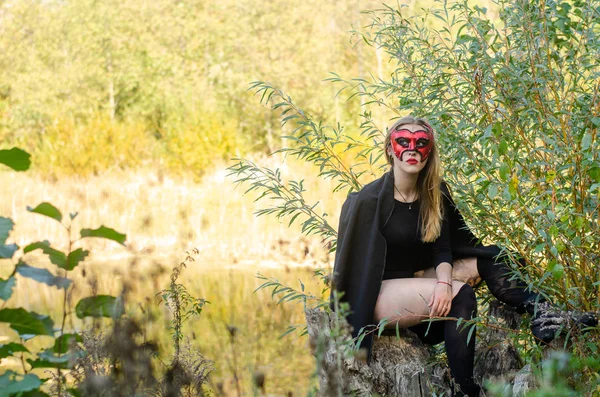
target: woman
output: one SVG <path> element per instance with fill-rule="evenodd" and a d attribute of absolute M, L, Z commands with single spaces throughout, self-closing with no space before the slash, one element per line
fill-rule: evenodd
<path fill-rule="evenodd" d="M 455 280 L 460 272 L 467 279 L 484 278 L 495 297 L 524 311 L 533 311 L 535 302 L 543 301 L 538 295 L 509 280 L 509 269 L 501 258 L 498 246 L 482 246 L 468 229 L 451 199 L 446 186 L 441 179 L 439 160 L 433 130 L 425 120 L 408 116 L 398 120 L 389 128 L 385 142 L 386 157 L 391 168 L 383 177 L 365 186 L 361 191 L 350 194 L 342 207 L 332 289 L 342 293 L 341 300 L 349 303 L 351 311 L 347 318 L 352 327 L 354 338 L 363 329 L 367 334 L 360 344 L 371 352 L 374 325 L 384 318 L 388 318 L 388 327 L 411 328 L 424 342 L 434 344 L 444 341 L 452 376 L 460 389 L 457 395 L 479 396 L 480 387 L 473 380 L 475 332 L 469 338 L 469 328 L 458 327 L 455 320 L 423 322 L 426 318 L 441 317 L 471 319 L 475 316 L 477 307 L 474 293 L 470 285 Z M 414 278 L 414 272 L 422 272 L 422 277 Z"/>

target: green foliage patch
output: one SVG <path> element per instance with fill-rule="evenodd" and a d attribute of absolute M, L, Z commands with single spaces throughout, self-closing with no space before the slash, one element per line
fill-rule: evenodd
<path fill-rule="evenodd" d="M 68 250 L 64 252 L 55 248 L 46 240 L 31 243 L 23 248 L 23 256 L 39 249 L 45 254 L 59 275 L 55 275 L 50 269 L 31 266 L 21 257 L 15 257 L 19 247 L 15 244 L 5 245 L 15 224 L 11 219 L 0 217 L 0 253 L 2 257 L 13 261 L 14 269 L 7 279 L 0 279 L 0 297 L 4 302 L 0 307 L 0 323 L 5 323 L 17 333 L 18 340 L 0 345 L 0 359 L 13 359 L 21 364 L 20 372 L 6 371 L 0 378 L 0 396 L 49 396 L 45 391 L 61 396 L 139 395 L 186 392 L 190 395 L 203 395 L 202 387 L 212 369 L 211 363 L 199 354 L 190 352 L 187 344 L 182 350 L 180 343 L 183 338 L 181 324 L 201 312 L 206 300 L 192 297 L 183 285 L 175 283 L 182 267 L 175 269 L 170 289 L 162 291 L 162 300 L 174 316 L 174 329 L 175 355 L 171 363 L 165 365 L 165 379 L 157 379 L 153 363 L 158 347 L 149 341 L 139 342 L 143 329 L 134 319 L 125 317 L 126 286 L 120 296 L 94 294 L 80 299 L 72 309 L 70 295 L 75 287 L 69 274 L 88 257 L 89 251 L 74 246 L 84 238 L 102 238 L 125 246 L 126 235 L 103 225 L 95 229 L 84 228 L 79 231 L 80 238 L 73 240 L 72 223 L 78 213 L 69 214 L 69 221 L 65 221 L 60 210 L 50 203 L 44 202 L 33 208 L 27 207 L 29 212 L 44 216 L 61 225 L 68 237 Z M 50 316 L 19 308 L 5 307 L 18 285 L 17 275 L 60 290 L 64 294 L 59 312 L 63 315 L 57 325 Z M 96 326 L 101 318 L 111 318 L 113 325 L 110 336 L 94 335 L 95 328 L 76 332 L 67 330 L 66 323 L 74 313 L 78 319 L 94 318 Z M 39 350 L 25 347 L 26 342 L 40 336 L 53 338 L 52 346 Z M 44 379 L 40 378 L 38 369 L 51 377 Z M 90 345 L 90 339 L 98 339 Z"/>

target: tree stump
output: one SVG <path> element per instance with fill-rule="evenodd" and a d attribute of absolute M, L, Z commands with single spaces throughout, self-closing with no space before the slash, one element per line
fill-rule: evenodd
<path fill-rule="evenodd" d="M 511 308 L 495 300 L 489 302 L 488 316 L 495 319 L 496 324 L 503 328 L 485 327 L 478 327 L 477 333 L 476 348 L 474 371 L 475 379 L 482 384 L 486 380 L 495 380 L 506 379 L 507 375 L 511 375 L 523 368 L 524 363 L 513 344 L 510 341 L 507 330 L 518 330 L 521 319 L 521 315 Z"/>
<path fill-rule="evenodd" d="M 406 329 L 400 329 L 400 338 L 389 336 L 375 337 L 371 363 L 367 366 L 365 354 L 353 356 L 346 350 L 351 340 L 350 327 L 345 321 L 339 320 L 341 324 L 337 325 L 335 316 L 330 316 L 325 312 L 318 309 L 307 309 L 306 315 L 310 345 L 317 360 L 321 396 L 339 396 L 343 395 L 372 396 L 378 394 L 384 396 L 413 396 L 430 395 L 433 390 L 432 385 L 448 386 L 447 370 L 442 363 L 434 363 L 432 349 L 422 344 L 416 335 Z M 329 337 L 337 333 L 338 337 Z M 340 326 L 340 332 L 335 331 Z"/>
<path fill-rule="evenodd" d="M 405 329 L 400 329 L 399 336 L 387 336 L 375 337 L 371 362 L 367 366 L 365 354 L 351 355 L 349 347 L 351 343 L 350 327 L 345 321 L 318 309 L 308 309 L 305 311 L 311 349 L 317 360 L 321 396 L 344 396 L 348 395 L 365 396 L 430 396 L 434 393 L 450 392 L 450 373 L 445 362 L 436 359 L 432 347 L 424 345 L 414 333 Z M 522 368 L 523 362 L 508 337 L 506 328 L 515 330 L 520 322 L 520 315 L 498 302 L 490 302 L 489 316 L 494 316 L 501 327 L 494 328 L 478 329 L 475 364 L 475 379 L 480 382 L 488 379 L 509 381 L 512 395 L 520 395 L 529 389 L 527 373 L 520 374 L 520 382 L 516 391 L 512 385 L 516 372 Z"/>

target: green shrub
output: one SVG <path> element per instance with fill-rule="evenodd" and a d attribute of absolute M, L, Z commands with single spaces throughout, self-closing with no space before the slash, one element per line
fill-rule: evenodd
<path fill-rule="evenodd" d="M 46 391 L 58 396 L 126 396 L 140 394 L 166 395 L 204 395 L 202 388 L 212 368 L 212 363 L 186 345 L 180 347 L 182 324 L 193 316 L 200 314 L 206 300 L 192 297 L 177 279 L 185 263 L 194 259 L 190 256 L 174 270 L 169 288 L 161 291 L 162 300 L 173 316 L 175 355 L 166 366 L 164 379 L 159 379 L 153 362 L 159 347 L 145 339 L 144 324 L 131 317 L 123 316 L 129 287 L 126 283 L 120 296 L 92 294 L 79 300 L 73 308 L 71 297 L 74 287 L 71 272 L 88 257 L 90 251 L 76 247 L 83 239 L 102 238 L 124 245 L 127 236 L 103 225 L 96 229 L 81 228 L 76 239 L 72 224 L 78 213 L 70 213 L 67 220 L 53 204 L 43 202 L 34 208 L 28 207 L 28 211 L 45 216 L 59 223 L 64 230 L 68 248 L 65 252 L 55 249 L 48 240 L 33 242 L 24 247 L 21 256 L 17 244 L 6 244 L 14 225 L 12 219 L 0 216 L 0 259 L 12 261 L 14 267 L 6 279 L 0 278 L 0 323 L 7 323 L 16 333 L 14 340 L 0 345 L 0 359 L 13 359 L 20 364 L 19 373 L 8 369 L 0 377 L 0 396 L 47 396 Z M 17 287 L 17 275 L 63 291 L 62 298 L 57 304 L 61 317 L 58 324 L 48 314 L 41 314 L 21 308 L 6 307 Z M 114 325 L 107 335 L 85 328 L 79 332 L 66 330 L 73 314 L 80 320 L 87 318 L 111 318 Z M 30 155 L 21 149 L 14 148 L 0 151 L 0 162 L 16 171 L 25 171 L 31 166 Z M 50 259 L 51 270 L 27 264 L 28 254 L 39 249 Z M 47 339 L 51 339 L 50 347 L 37 351 L 28 340 L 46 337 L 42 344 L 48 346 Z M 39 378 L 40 370 L 44 370 L 50 378 Z"/>
<path fill-rule="evenodd" d="M 67 319 L 73 311 L 68 305 L 68 292 L 72 286 L 72 280 L 68 278 L 69 272 L 78 266 L 89 255 L 88 251 L 81 248 L 74 248 L 74 244 L 80 239 L 96 237 L 104 238 L 124 244 L 126 236 L 104 226 L 97 229 L 81 229 L 79 238 L 72 240 L 71 223 L 78 213 L 69 214 L 70 221 L 64 221 L 61 212 L 49 203 L 45 202 L 33 208 L 27 208 L 31 212 L 48 217 L 60 223 L 65 229 L 69 243 L 67 253 L 54 249 L 47 240 L 32 243 L 23 248 L 23 255 L 39 249 L 48 256 L 50 261 L 62 275 L 56 275 L 47 269 L 31 266 L 25 262 L 24 257 L 14 258 L 19 248 L 16 244 L 5 244 L 15 223 L 10 218 L 0 217 L 0 259 L 13 259 L 14 269 L 7 279 L 0 279 L 0 298 L 5 302 L 0 309 L 0 321 L 8 324 L 18 335 L 19 341 L 0 345 L 0 358 L 18 357 L 22 364 L 23 374 L 17 374 L 12 371 L 5 372 L 0 378 L 4 395 L 10 396 L 39 389 L 44 382 L 32 370 L 40 368 L 51 368 L 57 370 L 57 392 L 59 396 L 65 388 L 61 370 L 69 368 L 81 357 L 82 351 L 77 346 L 81 341 L 80 335 L 66 332 L 65 326 Z M 54 324 L 53 320 L 47 315 L 30 312 L 22 308 L 9 308 L 5 307 L 12 294 L 17 282 L 17 274 L 64 291 L 62 306 L 62 321 L 60 326 Z M 123 308 L 121 300 L 117 297 L 106 295 L 97 295 L 80 299 L 75 308 L 75 314 L 81 319 L 88 317 L 108 317 L 117 318 L 122 314 Z M 17 171 L 26 171 L 30 166 L 29 154 L 17 148 L 0 151 L 0 162 Z M 40 352 L 31 352 L 23 343 L 37 336 L 48 336 L 54 339 L 53 346 Z M 25 353 L 30 357 L 25 365 Z"/>
<path fill-rule="evenodd" d="M 362 36 L 366 42 L 385 51 L 395 69 L 387 79 L 344 79 L 336 74 L 330 79 L 355 96 L 363 96 L 365 105 L 361 140 L 344 133 L 341 126 L 327 127 L 294 104 L 289 96 L 267 83 L 257 82 L 251 86 L 281 114 L 282 124 L 291 123 L 294 129 L 282 151 L 319 166 L 319 176 L 338 180 L 337 190 L 353 191 L 380 174 L 385 164 L 381 156 L 385 126 L 376 124 L 369 109 L 383 105 L 396 117 L 409 114 L 428 118 L 437 132 L 447 181 L 468 223 L 488 243 L 497 243 L 528 259 L 528 266 L 513 270 L 531 286 L 546 295 L 560 308 L 578 311 L 599 311 L 599 227 L 600 164 L 598 160 L 598 130 L 600 123 L 600 1 L 544 2 L 498 0 L 495 4 L 499 18 L 491 18 L 489 10 L 460 1 L 439 1 L 422 16 L 406 16 L 406 9 L 389 7 L 370 12 L 372 22 Z M 274 199 L 272 206 L 259 212 L 301 222 L 305 232 L 321 234 L 331 247 L 335 248 L 335 233 L 322 214 L 313 213 L 314 206 L 303 201 L 301 181 L 283 182 L 279 170 L 270 170 L 241 159 L 230 170 L 264 197 Z M 570 337 L 571 347 L 578 356 L 597 362 L 598 333 L 592 333 L 583 338 L 574 332 Z M 595 367 L 582 360 L 578 377 L 566 377 L 577 392 L 589 392 L 593 387 L 587 380 L 595 380 Z M 355 160 L 349 164 L 334 154 L 340 148 L 356 152 Z M 520 344 L 530 360 L 538 349 L 527 339 Z"/>

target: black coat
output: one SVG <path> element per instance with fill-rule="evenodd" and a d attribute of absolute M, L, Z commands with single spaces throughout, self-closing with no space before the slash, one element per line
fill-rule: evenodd
<path fill-rule="evenodd" d="M 340 218 L 333 278 L 333 289 L 343 293 L 341 301 L 350 303 L 350 314 L 346 317 L 353 329 L 352 335 L 355 339 L 362 328 L 374 325 L 373 313 L 380 289 L 386 260 L 386 241 L 381 232 L 390 218 L 394 207 L 394 181 L 392 171 L 385 173 L 382 177 L 365 186 L 358 192 L 351 193 L 343 205 Z M 500 253 L 498 246 L 483 246 L 466 225 L 460 213 L 456 207 L 445 184 L 441 183 L 444 197 L 444 216 L 449 217 L 450 236 L 453 258 L 478 257 L 494 257 Z M 368 349 L 368 356 L 370 360 L 374 332 L 370 332 L 362 341 L 360 346 Z M 330 304 L 333 310 L 333 298 Z"/>

